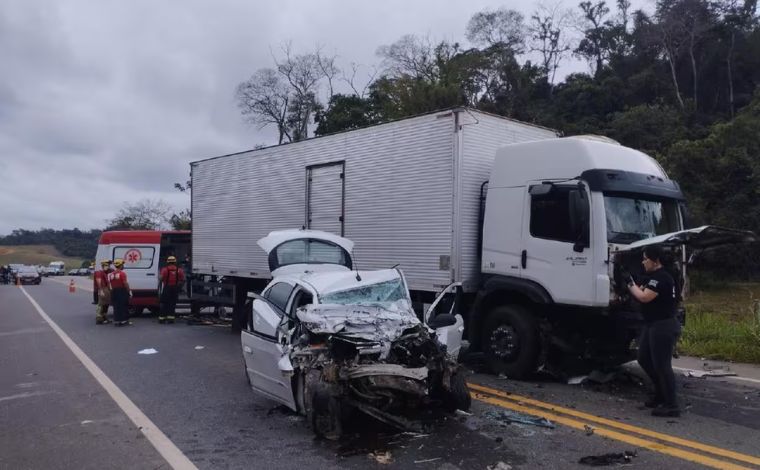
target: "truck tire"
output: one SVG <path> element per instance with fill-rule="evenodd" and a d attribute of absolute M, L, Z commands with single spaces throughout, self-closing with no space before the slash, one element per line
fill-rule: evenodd
<path fill-rule="evenodd" d="M 517 305 L 504 305 L 496 308 L 489 313 L 484 323 L 482 334 L 482 347 L 487 364 L 494 374 L 503 374 L 510 378 L 523 379 L 536 370 L 541 347 L 538 323 L 535 317 L 526 309 Z"/>

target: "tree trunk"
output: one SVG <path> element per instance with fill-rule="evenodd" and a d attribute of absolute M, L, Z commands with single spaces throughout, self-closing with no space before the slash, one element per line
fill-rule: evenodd
<path fill-rule="evenodd" d="M 735 44 L 735 32 L 732 31 L 731 36 L 731 45 L 729 49 L 726 61 L 727 63 L 728 80 L 729 92 L 729 104 L 730 116 L 733 120 L 734 116 L 734 96 L 732 66 L 732 57 Z"/>
<path fill-rule="evenodd" d="M 668 63 L 670 67 L 672 80 L 673 81 L 676 97 L 681 109 L 683 110 L 685 106 L 683 100 L 681 96 L 676 74 L 675 67 L 672 55 L 670 51 L 666 45 L 666 54 Z"/>
<path fill-rule="evenodd" d="M 698 102 L 697 101 L 698 82 L 696 62 L 694 55 L 694 35 L 693 31 L 690 35 L 690 42 L 689 53 L 692 67 L 693 81 L 693 92 L 694 108 L 696 111 Z"/>

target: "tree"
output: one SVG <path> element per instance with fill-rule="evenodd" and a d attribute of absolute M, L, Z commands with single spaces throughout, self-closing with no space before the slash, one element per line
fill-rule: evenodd
<path fill-rule="evenodd" d="M 164 201 L 160 200 L 143 199 L 134 203 L 125 202 L 123 207 L 119 210 L 114 218 L 107 222 L 107 226 L 106 230 L 157 230 L 165 227 L 169 222 L 169 217 L 170 207 Z"/>
<path fill-rule="evenodd" d="M 518 54 L 523 51 L 526 35 L 526 31 L 523 14 L 517 11 L 504 8 L 493 10 L 484 10 L 473 15 L 467 24 L 466 33 L 467 39 L 476 45 L 480 46 L 489 47 L 497 45 L 510 50 Z"/>
<path fill-rule="evenodd" d="M 678 142 L 669 149 L 663 161 L 671 176 L 678 180 L 689 202 L 690 211 L 696 224 L 708 223 L 760 231 L 760 142 L 757 138 L 760 133 L 760 89 L 758 89 L 752 102 L 738 113 L 735 119 L 729 122 L 715 124 L 705 139 Z"/>
<path fill-rule="evenodd" d="M 257 71 L 246 81 L 238 85 L 236 95 L 241 113 L 250 121 L 258 125 L 262 128 L 273 123 L 278 129 L 278 144 L 282 144 L 285 139 L 291 140 L 288 130 L 287 118 L 291 96 L 285 83 L 275 70 L 269 68 L 265 68 Z"/>
<path fill-rule="evenodd" d="M 349 95 L 335 94 L 330 101 L 327 110 L 320 110 L 316 115 L 315 120 L 317 127 L 315 131 L 315 135 L 323 135 L 356 128 L 363 127 L 376 123 L 378 121 L 378 117 L 373 105 L 372 100 L 355 95 Z"/>
<path fill-rule="evenodd" d="M 319 97 L 323 81 L 327 81 L 328 102 L 333 93 L 333 84 L 340 71 L 335 64 L 335 56 L 326 56 L 318 46 L 313 53 L 299 54 L 294 53 L 289 43 L 282 47 L 283 58 L 273 57 L 275 68 L 264 68 L 257 71 L 247 80 L 238 85 L 236 97 L 241 112 L 246 119 L 260 126 L 275 125 L 278 131 L 278 144 L 302 140 L 309 136 L 309 125 L 313 120 L 315 114 L 322 106 Z"/>
<path fill-rule="evenodd" d="M 532 15 L 530 25 L 528 29 L 530 33 L 530 51 L 539 53 L 541 57 L 541 66 L 549 82 L 553 86 L 556 72 L 562 59 L 573 48 L 563 31 L 567 24 L 569 17 L 569 12 L 559 10 L 559 5 L 550 8 L 540 4 Z"/>

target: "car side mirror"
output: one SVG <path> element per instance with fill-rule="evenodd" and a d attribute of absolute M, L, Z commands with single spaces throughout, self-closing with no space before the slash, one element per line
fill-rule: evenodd
<path fill-rule="evenodd" d="M 589 226 L 590 218 L 590 205 L 584 189 L 580 182 L 578 189 L 569 191 L 569 215 L 571 230 L 576 240 L 573 246 L 574 251 L 580 253 L 586 248 L 590 246 Z"/>
<path fill-rule="evenodd" d="M 451 314 L 439 314 L 434 317 L 428 324 L 429 328 L 436 329 L 444 327 L 451 326 L 456 324 L 456 317 Z"/>

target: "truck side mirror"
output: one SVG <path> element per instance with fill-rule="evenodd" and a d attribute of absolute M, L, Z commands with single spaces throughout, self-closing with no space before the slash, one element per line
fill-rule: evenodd
<path fill-rule="evenodd" d="M 576 240 L 573 247 L 573 251 L 581 253 L 584 248 L 590 247 L 589 225 L 590 217 L 590 209 L 589 202 L 582 184 L 579 184 L 579 189 L 569 191 L 569 212 L 571 228 Z"/>

